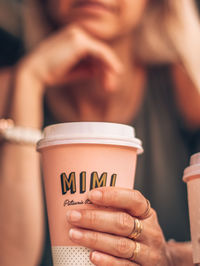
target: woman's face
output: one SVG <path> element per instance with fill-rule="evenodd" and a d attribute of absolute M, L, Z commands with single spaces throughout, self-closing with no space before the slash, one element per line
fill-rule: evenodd
<path fill-rule="evenodd" d="M 103 40 L 110 40 L 115 39 L 125 34 L 132 32 L 139 23 L 148 0 L 47 0 L 48 4 L 48 11 L 50 16 L 55 23 L 60 27 L 73 23 L 75 23 L 79 25 L 96 37 Z"/>

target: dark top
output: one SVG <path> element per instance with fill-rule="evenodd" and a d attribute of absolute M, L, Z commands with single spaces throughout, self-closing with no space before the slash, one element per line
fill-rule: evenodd
<path fill-rule="evenodd" d="M 24 48 L 21 41 L 17 38 L 0 28 L 0 68 L 3 67 L 10 66 L 16 63 L 18 59 L 22 56 L 24 52 Z"/>
<path fill-rule="evenodd" d="M 167 65 L 162 67 L 154 67 L 149 70 L 148 84 L 146 97 L 137 119 L 133 123 L 136 129 L 137 136 L 142 139 L 144 148 L 144 154 L 139 157 L 136 175 L 136 183 L 135 187 L 139 189 L 151 202 L 153 208 L 157 211 L 160 224 L 164 232 L 166 239 L 174 238 L 178 241 L 190 240 L 189 229 L 189 223 L 187 203 L 187 197 L 186 184 L 182 182 L 183 170 L 188 165 L 190 155 L 196 152 L 200 151 L 200 128 L 194 132 L 187 129 L 177 108 L 175 103 L 174 90 L 174 85 L 172 81 L 170 69 Z"/>

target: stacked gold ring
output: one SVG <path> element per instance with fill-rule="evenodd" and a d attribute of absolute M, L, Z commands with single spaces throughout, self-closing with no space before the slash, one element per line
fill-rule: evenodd
<path fill-rule="evenodd" d="M 129 260 L 134 261 L 136 261 L 138 254 L 140 253 L 141 247 L 140 243 L 136 242 L 135 243 L 135 250 L 134 248 L 133 254 L 130 258 Z"/>
<path fill-rule="evenodd" d="M 132 233 L 129 235 L 129 238 L 136 240 L 141 234 L 143 228 L 142 226 L 142 222 L 136 218 L 135 220 L 134 218 L 134 225 Z"/>

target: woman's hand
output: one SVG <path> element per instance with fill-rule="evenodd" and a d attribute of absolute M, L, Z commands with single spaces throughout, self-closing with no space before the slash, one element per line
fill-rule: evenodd
<path fill-rule="evenodd" d="M 106 89 L 113 89 L 116 84 L 117 75 L 122 71 L 122 66 L 118 58 L 109 46 L 95 39 L 79 27 L 72 25 L 65 28 L 43 41 L 22 63 L 26 73 L 28 72 L 33 74 L 43 86 L 56 86 L 65 83 L 65 84 L 78 78 L 91 77 L 95 75 L 99 75 L 102 82 L 102 86 Z"/>
<path fill-rule="evenodd" d="M 77 244 L 90 248 L 94 250 L 91 254 L 91 261 L 96 265 L 133 265 L 156 266 L 165 266 L 172 265 L 170 255 L 163 234 L 159 225 L 156 213 L 154 210 L 149 208 L 148 202 L 141 193 L 135 190 L 119 188 L 99 188 L 89 192 L 89 199 L 96 205 L 106 207 L 110 207 L 113 209 L 103 209 L 72 211 L 68 211 L 67 216 L 68 220 L 73 226 L 80 227 L 79 229 L 75 228 L 71 229 L 69 233 L 71 240 Z M 136 239 L 131 239 L 130 236 L 135 234 Z"/>
<path fill-rule="evenodd" d="M 27 126 L 36 127 L 40 127 L 43 119 L 43 112 L 42 108 L 43 98 L 46 89 L 50 87 L 55 89 L 64 85 L 66 90 L 68 89 L 67 85 L 71 82 L 77 82 L 79 88 L 84 79 L 97 81 L 98 86 L 97 87 L 106 91 L 113 90 L 117 87 L 119 74 L 122 70 L 122 66 L 119 60 L 111 48 L 105 44 L 95 39 L 83 30 L 75 25 L 71 25 L 54 34 L 45 40 L 32 52 L 20 61 L 16 68 L 15 88 L 14 93 L 11 116 L 17 124 Z M 64 101 L 61 106 L 64 107 L 69 104 L 64 97 Z M 80 90 L 76 94 L 78 98 Z M 74 109 L 73 114 L 77 111 Z M 96 92 L 92 94 L 96 96 Z M 93 102 L 91 98 L 89 102 Z M 63 97 L 60 98 L 63 102 Z M 88 92 L 85 93 L 87 96 Z"/>

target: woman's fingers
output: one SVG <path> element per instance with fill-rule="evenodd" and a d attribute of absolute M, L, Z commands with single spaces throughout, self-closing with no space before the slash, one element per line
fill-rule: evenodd
<path fill-rule="evenodd" d="M 101 88 L 105 88 L 106 91 L 111 92 L 118 88 L 119 74 L 114 70 L 105 65 L 105 63 L 100 61 L 100 59 L 96 58 L 92 58 L 88 56 L 88 57 L 81 61 L 79 64 L 72 68 L 66 78 L 66 81 L 71 82 L 76 81 L 82 79 L 94 79 L 99 80 L 99 85 L 100 83 Z"/>
<path fill-rule="evenodd" d="M 102 42 L 99 41 L 92 37 L 86 32 L 78 27 L 74 27 L 72 31 L 73 31 L 73 44 L 75 48 L 76 46 L 78 57 L 83 58 L 83 57 L 92 56 L 95 60 L 95 58 L 100 60 L 107 67 L 114 72 L 119 74 L 123 71 L 123 67 L 121 62 L 120 60 L 113 50 L 108 46 Z"/>
<path fill-rule="evenodd" d="M 72 228 L 69 232 L 70 239 L 75 243 L 79 245 L 87 247 L 110 255 L 116 257 L 128 260 L 143 265 L 147 265 L 145 261 L 153 261 L 154 251 L 149 252 L 149 247 L 142 243 L 139 243 L 124 237 L 115 236 L 103 233 L 79 229 Z M 154 265 L 153 263 L 148 265 Z"/>
<path fill-rule="evenodd" d="M 90 259 L 93 264 L 97 266 L 106 266 L 104 265 L 111 266 L 135 266 L 140 265 L 129 260 L 117 258 L 110 255 L 101 253 L 102 252 L 93 251 L 91 254 Z"/>
<path fill-rule="evenodd" d="M 111 91 L 116 90 L 119 76 L 122 72 L 123 67 L 121 63 L 113 51 L 108 47 L 104 44 L 95 40 L 88 36 L 83 36 L 82 32 L 82 41 L 76 45 L 77 52 L 74 53 L 71 59 L 72 60 L 68 66 L 68 72 L 75 65 L 81 61 L 82 63 L 82 67 L 88 70 L 86 74 L 85 78 L 92 78 L 96 75 L 96 78 L 101 77 L 101 84 L 107 91 Z M 76 72 L 76 68 L 75 68 L 73 72 Z M 68 79 L 71 79 L 70 74 Z M 79 37 L 81 40 L 80 36 Z"/>
<path fill-rule="evenodd" d="M 86 41 L 84 49 L 86 50 L 82 53 L 87 53 L 91 54 L 94 58 L 100 59 L 100 61 L 104 63 L 105 66 L 112 71 L 117 74 L 119 74 L 121 73 L 123 69 L 122 64 L 121 64 L 119 59 L 113 51 L 108 47 L 102 43 L 94 41 L 95 40 L 91 40 L 87 42 Z"/>
<path fill-rule="evenodd" d="M 120 87 L 118 86 L 119 76 L 114 73 L 112 71 L 106 70 L 108 71 L 104 71 L 104 76 L 103 74 L 102 82 L 103 88 L 107 89 L 106 90 L 106 91 L 111 92 L 116 90 L 116 88 Z"/>
<path fill-rule="evenodd" d="M 132 216 L 137 217 L 142 217 L 142 219 L 144 219 L 152 215 L 154 213 L 153 212 L 150 208 L 150 207 L 149 203 L 139 191 L 130 189 L 126 189 L 111 187 L 103 187 L 105 188 L 101 188 L 95 189 L 89 192 L 89 198 L 94 204 L 103 206 L 107 207 L 111 207 L 119 209 L 124 209 L 128 211 Z"/>
<path fill-rule="evenodd" d="M 123 264 L 128 260 L 143 266 L 156 265 L 167 265 L 166 245 L 165 240 L 159 225 L 155 211 L 151 209 L 147 200 L 143 197 L 141 193 L 135 190 L 120 188 L 110 188 L 106 187 L 95 189 L 89 192 L 89 199 L 95 204 L 104 207 L 109 207 L 112 209 L 102 209 L 88 210 L 72 211 L 68 212 L 68 220 L 72 225 L 83 229 L 70 229 L 69 235 L 72 241 L 79 245 L 88 247 L 106 254 L 111 257 L 105 257 L 105 260 L 118 260 L 123 259 Z"/>
<path fill-rule="evenodd" d="M 129 215 L 129 214 L 122 212 L 116 212 L 104 210 L 83 210 L 77 211 L 69 211 L 67 212 L 67 216 L 68 222 L 69 222 L 73 225 L 88 229 L 117 235 L 126 236 L 128 237 L 131 233 L 133 229 L 134 225 L 134 218 Z"/>
<path fill-rule="evenodd" d="M 80 28 L 71 26 L 71 27 L 66 28 L 61 32 L 45 41 L 40 46 L 29 58 L 31 62 L 31 67 L 35 75 L 41 79 L 45 84 L 53 86 L 59 84 L 62 80 L 64 81 L 73 79 L 71 74 L 76 72 L 81 75 L 81 79 L 84 73 L 86 78 L 93 78 L 92 71 L 101 75 L 102 83 L 108 90 L 112 89 L 115 87 L 117 76 L 121 73 L 123 68 L 121 62 L 112 49 L 103 43 L 91 37 L 90 35 Z M 82 64 L 82 69 L 75 67 L 80 65 L 78 64 Z M 84 72 L 83 68 L 90 70 Z M 78 78 L 78 74 L 73 76 Z"/>
<path fill-rule="evenodd" d="M 108 233 L 116 235 L 128 237 L 134 232 L 140 229 L 134 228 L 137 227 L 137 221 L 139 224 L 141 229 L 137 237 L 138 241 L 148 242 L 149 236 L 150 238 L 152 234 L 153 228 L 146 225 L 145 221 L 141 221 L 137 220 L 127 213 L 123 212 L 119 212 L 108 210 L 73 210 L 67 212 L 67 219 L 69 223 L 75 226 L 96 231 Z"/>

